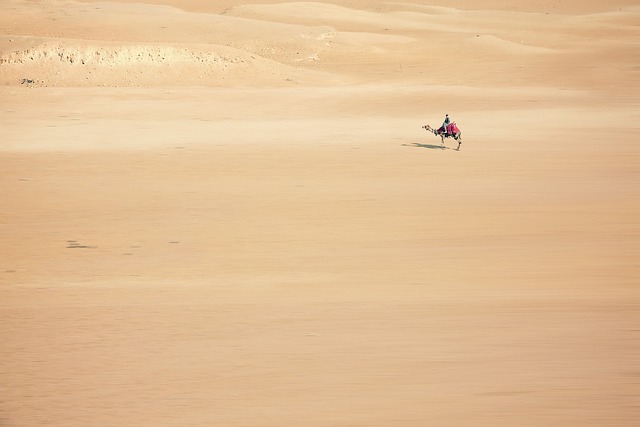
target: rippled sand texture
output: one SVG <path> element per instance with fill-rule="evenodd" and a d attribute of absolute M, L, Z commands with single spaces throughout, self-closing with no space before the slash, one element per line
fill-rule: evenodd
<path fill-rule="evenodd" d="M 65 426 L 415 427 L 419 426 L 630 427 L 638 420 L 640 201 L 640 7 L 633 1 L 535 1 L 465 0 L 413 2 L 346 0 L 323 2 L 156 0 L 157 4 L 7 0 L 0 5 L 0 427 Z M 447 112 L 462 130 L 463 145 L 428 134 L 421 125 L 440 126 Z"/>

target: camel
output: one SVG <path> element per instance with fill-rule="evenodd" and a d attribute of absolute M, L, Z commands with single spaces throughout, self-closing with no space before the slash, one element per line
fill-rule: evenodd
<path fill-rule="evenodd" d="M 441 137 L 441 143 L 444 145 L 445 138 L 454 138 L 454 140 L 458 142 L 458 146 L 455 150 L 459 150 L 462 142 L 461 139 L 461 132 L 457 126 L 455 121 L 447 126 L 446 132 L 443 126 L 436 130 L 429 125 L 422 126 L 425 130 Z"/>

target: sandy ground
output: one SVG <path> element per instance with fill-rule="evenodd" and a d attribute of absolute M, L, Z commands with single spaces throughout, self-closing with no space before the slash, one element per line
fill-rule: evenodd
<path fill-rule="evenodd" d="M 471 1 L 396 2 L 341 0 L 322 2 L 155 0 L 157 4 L 11 0 L 0 2 L 0 426 L 279 426 L 415 426 L 622 427 L 635 425 L 640 417 L 638 286 L 640 279 L 640 8 L 635 1 Z M 424 132 L 422 124 L 439 125 L 448 112 L 463 131 L 463 147 Z"/>

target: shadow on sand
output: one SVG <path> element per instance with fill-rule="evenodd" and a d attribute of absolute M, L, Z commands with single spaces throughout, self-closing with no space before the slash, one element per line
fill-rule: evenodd
<path fill-rule="evenodd" d="M 446 150 L 453 149 L 443 145 L 441 145 L 423 144 L 419 143 L 415 143 L 411 144 L 403 144 L 403 146 L 415 147 L 431 149 L 438 150 Z"/>

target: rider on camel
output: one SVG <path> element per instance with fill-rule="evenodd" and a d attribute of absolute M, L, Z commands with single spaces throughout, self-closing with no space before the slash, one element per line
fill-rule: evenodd
<path fill-rule="evenodd" d="M 446 114 L 444 121 L 441 127 L 437 129 L 437 130 L 428 125 L 422 126 L 425 130 L 441 137 L 441 141 L 444 146 L 444 139 L 451 137 L 458 142 L 458 146 L 457 150 L 459 150 L 461 143 L 461 132 L 456 123 L 451 121 L 448 114 Z"/>
<path fill-rule="evenodd" d="M 443 123 L 442 127 L 446 133 L 447 130 L 447 127 L 450 123 L 451 122 L 449 117 L 447 113 Z"/>

